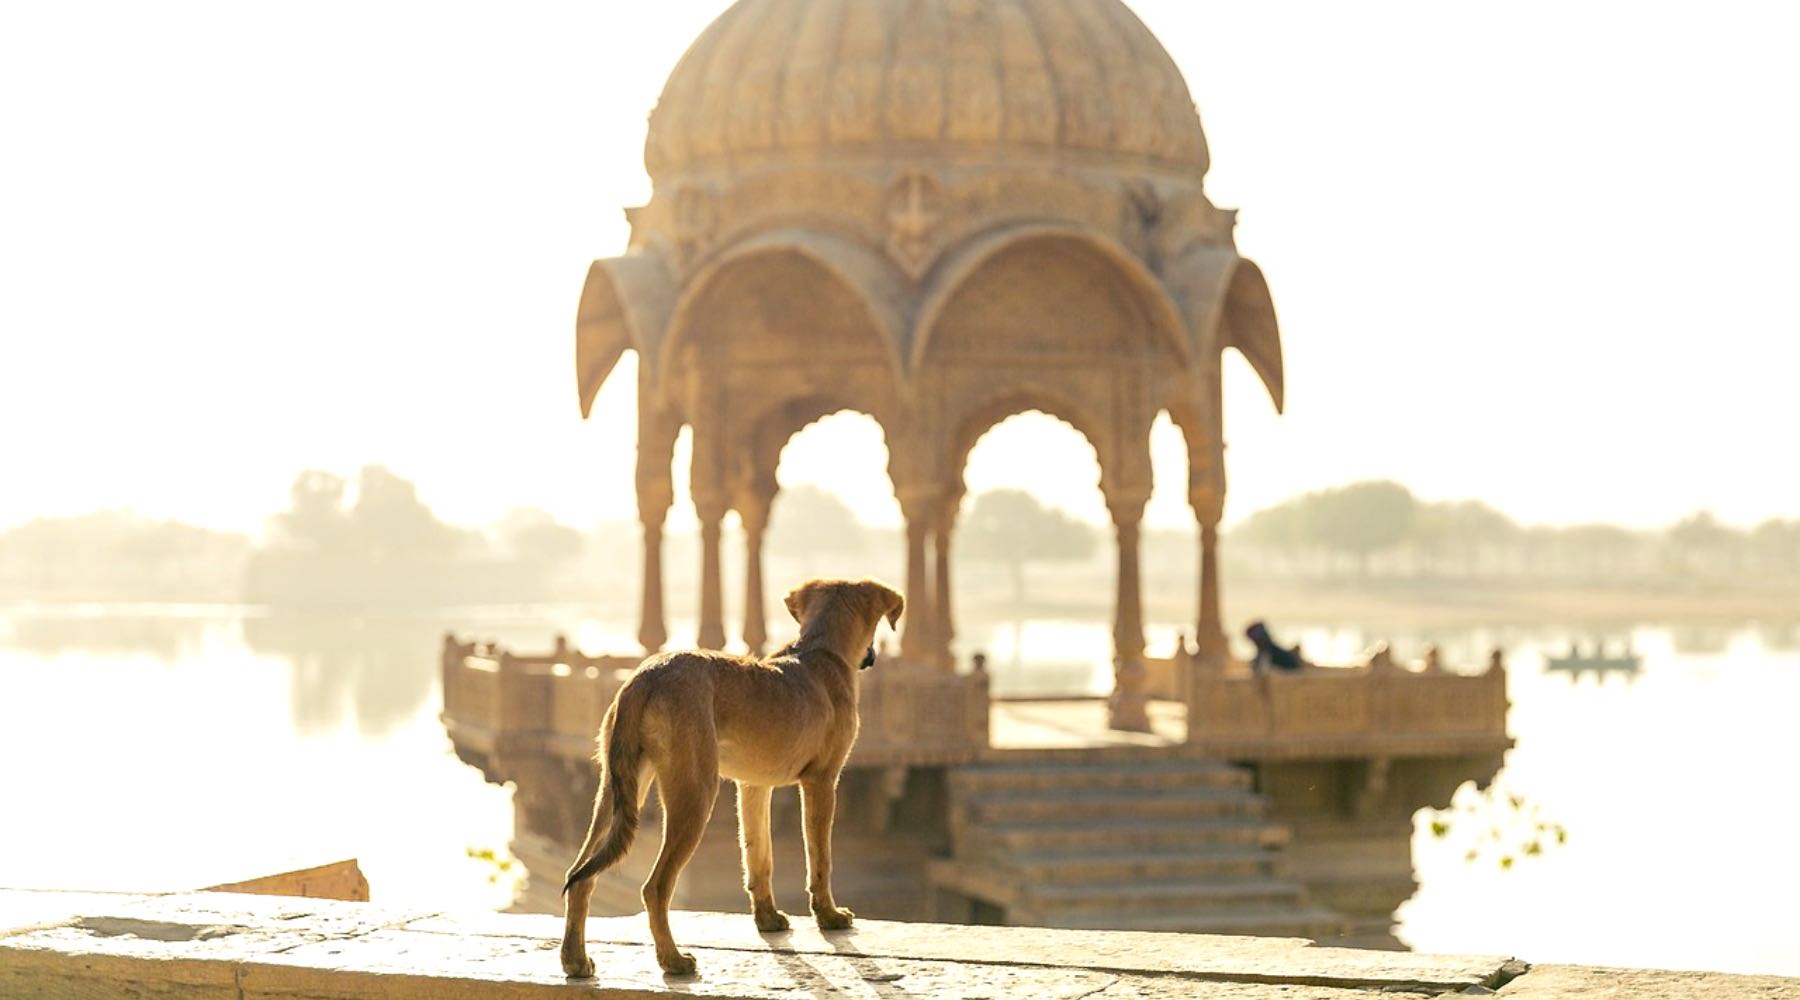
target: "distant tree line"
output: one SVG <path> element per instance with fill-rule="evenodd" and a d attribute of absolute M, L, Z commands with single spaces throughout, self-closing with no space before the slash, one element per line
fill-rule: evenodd
<path fill-rule="evenodd" d="M 250 539 L 242 534 L 215 531 L 174 521 L 158 520 L 127 510 L 110 510 L 69 517 L 38 518 L 0 533 L 0 595 L 40 599 L 139 599 L 155 594 L 172 601 L 208 601 L 234 594 L 253 546 Z"/>
<path fill-rule="evenodd" d="M 289 508 L 270 517 L 266 541 L 259 546 L 248 536 L 117 510 L 65 517 L 38 518 L 0 533 L 0 599 L 253 602 L 286 605 L 345 607 L 403 607 L 542 600 L 555 593 L 560 578 L 582 554 L 589 537 L 540 510 L 521 508 L 482 531 L 445 524 L 419 497 L 413 483 L 381 466 L 368 466 L 353 482 L 327 472 L 303 471 L 291 486 Z"/>
<path fill-rule="evenodd" d="M 288 508 L 270 517 L 266 540 L 118 511 L 31 521 L 0 533 L 0 598 L 231 601 L 335 607 L 412 607 L 567 600 L 618 602 L 635 607 L 641 549 L 636 524 L 623 522 L 579 530 L 538 509 L 522 508 L 481 529 L 447 524 L 420 498 L 413 483 L 382 466 L 368 466 L 353 481 L 323 471 L 302 471 L 291 488 Z M 1800 519 L 1772 519 L 1749 529 L 1732 528 L 1703 511 L 1657 531 L 1598 524 L 1558 527 L 1523 526 L 1480 501 L 1426 502 L 1395 482 L 1371 481 L 1305 494 L 1257 512 L 1228 533 L 1224 550 L 1229 577 L 1352 583 L 1376 580 L 1494 580 L 1610 588 L 1685 584 L 1737 589 L 1800 584 Z M 1111 587 L 1078 585 L 1085 575 L 1110 573 L 1109 534 L 1018 490 L 994 490 L 970 497 L 958 523 L 954 548 L 960 593 L 1009 594 L 1014 604 L 1078 592 L 1105 599 Z M 867 526 L 838 496 L 812 485 L 784 489 L 773 505 L 765 551 L 772 589 L 800 576 L 904 574 L 900 532 Z M 1148 532 L 1143 553 L 1146 585 L 1190 585 L 1196 555 L 1190 530 Z M 673 611 L 686 601 L 698 560 L 692 539 L 674 534 L 665 542 L 665 579 Z"/>
<path fill-rule="evenodd" d="M 310 470 L 300 474 L 290 491 L 290 508 L 271 518 L 269 543 L 251 555 L 244 578 L 243 597 L 254 603 L 331 609 L 436 607 L 464 604 L 529 603 L 556 597 L 559 573 L 577 560 L 585 544 L 583 534 L 537 509 L 518 509 L 486 531 L 447 525 L 419 497 L 414 483 L 381 466 L 364 467 L 353 485 L 335 474 Z"/>
<path fill-rule="evenodd" d="M 1376 578 L 1537 580 L 1600 586 L 1653 583 L 1751 586 L 1759 583 L 1800 582 L 1800 519 L 1771 519 L 1747 530 L 1728 526 L 1703 510 L 1660 530 L 1638 530 L 1600 523 L 1558 527 L 1521 525 L 1481 501 L 1426 502 L 1392 481 L 1366 481 L 1306 494 L 1254 513 L 1228 535 L 1229 554 L 1236 571 L 1262 576 L 1328 580 Z"/>

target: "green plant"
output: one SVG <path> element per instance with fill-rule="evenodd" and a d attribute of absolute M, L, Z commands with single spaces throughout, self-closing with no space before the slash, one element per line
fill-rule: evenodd
<path fill-rule="evenodd" d="M 1457 790 L 1449 807 L 1439 810 L 1425 809 L 1431 834 L 1436 839 L 1463 842 L 1465 861 L 1472 864 L 1489 857 L 1503 870 L 1511 870 L 1522 858 L 1542 856 L 1548 849 L 1565 845 L 1569 836 L 1565 826 L 1551 817 L 1541 804 L 1497 784 L 1476 791 L 1472 782 Z"/>

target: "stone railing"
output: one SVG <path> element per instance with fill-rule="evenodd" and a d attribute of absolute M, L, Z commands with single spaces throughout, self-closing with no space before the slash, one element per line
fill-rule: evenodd
<path fill-rule="evenodd" d="M 1467 675 L 1438 670 L 1410 671 L 1381 656 L 1372 665 L 1344 668 L 1311 668 L 1298 673 L 1255 674 L 1197 660 L 1189 674 L 1187 690 L 1189 746 L 1223 756 L 1255 756 L 1261 759 L 1461 752 L 1503 748 L 1508 744 L 1506 670 L 1496 662 L 1481 674 Z"/>
<path fill-rule="evenodd" d="M 990 705 L 988 676 L 983 672 L 953 673 L 892 658 L 864 675 L 860 697 L 861 729 L 850 764 L 884 766 L 952 764 L 970 761 L 989 746 Z"/>
<path fill-rule="evenodd" d="M 565 751 L 576 756 L 590 755 L 604 711 L 624 679 L 639 661 L 630 657 L 586 655 L 572 648 L 559 636 L 551 653 L 521 656 L 493 643 L 466 642 L 446 635 L 442 660 L 444 712 L 443 720 L 461 759 L 481 769 L 490 781 L 510 780 L 497 769 L 496 758 L 523 752 Z"/>
<path fill-rule="evenodd" d="M 480 768 L 490 781 L 517 780 L 495 764 L 497 759 L 529 752 L 578 760 L 590 758 L 600 723 L 617 690 L 640 661 L 635 657 L 585 655 L 559 638 L 551 653 L 522 656 L 495 644 L 467 642 L 446 635 L 443 651 L 444 722 L 463 761 Z M 972 759 L 988 746 L 988 679 L 984 673 L 955 674 L 890 656 L 861 676 L 861 729 L 851 766 L 884 766 L 955 763 Z"/>

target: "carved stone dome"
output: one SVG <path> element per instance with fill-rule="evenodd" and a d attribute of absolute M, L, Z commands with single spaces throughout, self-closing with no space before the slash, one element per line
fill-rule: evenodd
<path fill-rule="evenodd" d="M 1199 118 L 1181 73 L 1155 37 L 1120 0 L 738 0 L 700 35 L 671 74 L 650 121 L 645 163 L 654 180 L 756 164 L 866 157 L 901 158 L 909 148 L 982 160 L 1046 154 L 1200 176 L 1209 160 Z"/>

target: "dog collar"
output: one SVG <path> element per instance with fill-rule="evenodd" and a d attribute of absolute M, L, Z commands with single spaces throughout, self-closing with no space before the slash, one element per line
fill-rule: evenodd
<path fill-rule="evenodd" d="M 801 647 L 796 643 L 778 655 L 791 655 L 797 657 L 813 652 L 821 653 L 844 665 L 847 670 L 851 664 L 833 651 L 822 647 Z M 870 645 L 858 668 L 865 671 L 873 666 L 876 659 L 873 646 Z"/>

